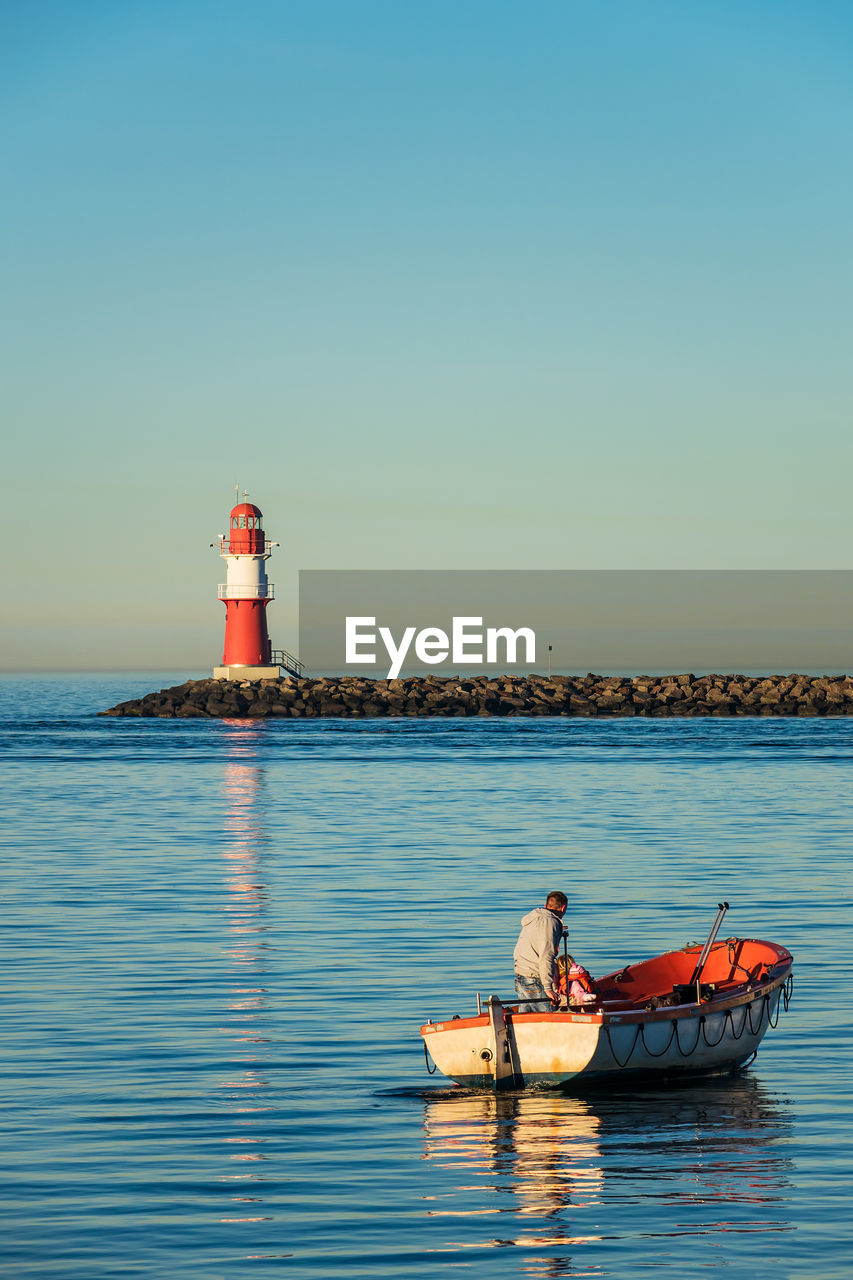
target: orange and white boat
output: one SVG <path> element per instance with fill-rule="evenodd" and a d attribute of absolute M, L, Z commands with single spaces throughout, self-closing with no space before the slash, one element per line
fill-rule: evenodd
<path fill-rule="evenodd" d="M 614 1082 L 619 1076 L 648 1077 L 718 1074 L 737 1070 L 750 1062 L 769 1027 L 776 1026 L 782 1006 L 787 1009 L 793 982 L 793 955 L 783 946 L 755 939 L 734 937 L 714 942 L 727 902 L 721 908 L 705 946 L 690 945 L 623 968 L 593 983 L 589 1003 L 520 1013 L 516 1004 L 491 996 L 484 1003 L 477 997 L 477 1016 L 428 1022 L 420 1028 L 426 1057 L 446 1076 L 467 1087 L 494 1090 L 524 1088 L 531 1085 L 561 1087 L 597 1082 Z"/>

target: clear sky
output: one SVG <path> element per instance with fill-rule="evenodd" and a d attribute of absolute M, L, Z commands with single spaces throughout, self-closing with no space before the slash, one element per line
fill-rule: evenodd
<path fill-rule="evenodd" d="M 0 146 L 2 150 L 2 389 L 7 550 L 1 666 L 210 668 L 222 652 L 221 564 L 207 544 L 224 528 L 235 482 L 250 492 L 282 546 L 269 566 L 279 597 L 269 610 L 274 643 L 294 645 L 297 568 L 850 568 L 851 393 L 853 6 L 780 0 L 540 0 L 430 0 L 144 0 L 9 0 L 0 7 Z"/>

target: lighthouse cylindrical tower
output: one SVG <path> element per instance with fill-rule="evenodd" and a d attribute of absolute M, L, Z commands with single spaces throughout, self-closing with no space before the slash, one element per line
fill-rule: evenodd
<path fill-rule="evenodd" d="M 224 667 L 249 667 L 268 666 L 271 661 L 271 647 L 267 624 L 266 611 L 269 601 L 274 598 L 274 587 L 267 579 L 266 564 L 273 544 L 266 538 L 262 525 L 262 511 L 252 503 L 244 502 L 233 507 L 230 514 L 229 534 L 219 538 L 220 555 L 226 560 L 226 583 L 218 585 L 218 596 L 225 603 L 226 617 L 223 662 Z"/>

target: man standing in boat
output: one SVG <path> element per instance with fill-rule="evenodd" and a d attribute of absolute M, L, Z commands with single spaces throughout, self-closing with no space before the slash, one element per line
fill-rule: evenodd
<path fill-rule="evenodd" d="M 514 952 L 515 984 L 516 992 L 523 1003 L 519 1004 L 519 1012 L 547 1011 L 546 1000 L 558 1001 L 557 959 L 563 932 L 562 920 L 568 905 L 567 896 L 558 890 L 547 894 L 545 906 L 533 910 L 522 919 L 522 927 Z"/>

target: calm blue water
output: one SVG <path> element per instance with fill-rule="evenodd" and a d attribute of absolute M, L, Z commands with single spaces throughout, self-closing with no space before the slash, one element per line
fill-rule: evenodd
<path fill-rule="evenodd" d="M 94 711 L 173 679 L 116 677 L 0 681 L 3 812 L 3 1264 L 8 1277 L 187 1277 L 493 1277 L 774 1276 L 833 1280 L 853 1274 L 853 1232 L 846 1206 L 851 1155 L 851 830 L 853 809 L 853 720 L 216 722 L 95 719 Z M 581 1099 L 539 1093 L 497 1099 L 467 1094 L 426 1074 L 417 1027 L 426 1019 L 473 1012 L 476 991 L 508 993 L 518 919 L 553 886 L 570 893 L 571 949 L 594 974 L 706 935 L 721 897 L 733 904 L 723 932 L 772 938 L 796 954 L 795 998 L 748 1073 L 729 1081 Z"/>

